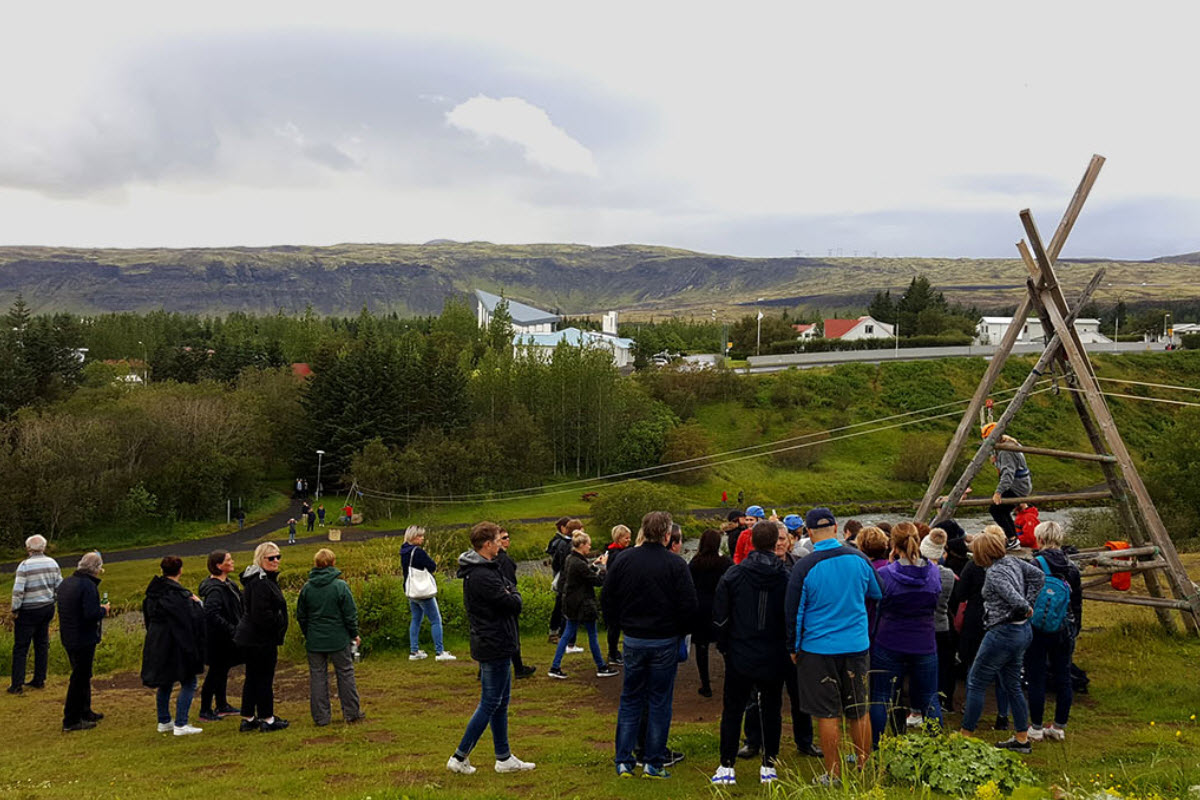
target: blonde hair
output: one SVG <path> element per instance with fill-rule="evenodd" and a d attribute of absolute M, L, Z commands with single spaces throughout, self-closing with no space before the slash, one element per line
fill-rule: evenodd
<path fill-rule="evenodd" d="M 1061 524 L 1055 521 L 1043 521 L 1035 527 L 1035 537 L 1040 549 L 1059 549 L 1065 541 L 1065 533 Z"/>
<path fill-rule="evenodd" d="M 631 530 L 626 526 L 622 524 L 618 524 L 611 529 L 611 537 L 613 542 L 616 542 L 625 537 L 631 537 Z"/>
<path fill-rule="evenodd" d="M 252 564 L 261 569 L 263 568 L 262 564 L 266 556 L 281 553 L 280 548 L 274 542 L 268 541 L 258 545 L 254 551 L 252 558 Z"/>
<path fill-rule="evenodd" d="M 883 530 L 876 526 L 865 526 L 859 532 L 854 543 L 864 554 L 873 559 L 886 558 L 890 545 L 888 536 Z"/>
<path fill-rule="evenodd" d="M 422 526 L 412 525 L 406 528 L 404 536 L 404 543 L 412 543 L 416 538 L 425 534 L 426 532 Z"/>
<path fill-rule="evenodd" d="M 572 548 L 578 550 L 586 544 L 590 544 L 591 542 L 590 536 L 584 531 L 582 529 L 575 531 L 572 535 Z"/>
<path fill-rule="evenodd" d="M 998 536 L 1003 539 L 1007 539 L 1007 536 L 1003 528 L 996 524 L 989 524 L 983 528 L 982 534 L 987 535 Z"/>
<path fill-rule="evenodd" d="M 978 566 L 986 568 L 1005 556 L 1007 550 L 1006 545 L 1006 539 L 1002 531 L 998 536 L 985 528 L 984 533 L 974 539 L 971 549 L 973 562 Z M 999 526 L 987 526 L 990 528 Z"/>
<path fill-rule="evenodd" d="M 335 562 L 335 555 L 332 550 L 325 548 L 320 548 L 314 556 L 314 567 L 321 568 L 332 566 Z"/>
<path fill-rule="evenodd" d="M 891 535 L 892 553 L 899 557 L 903 557 L 914 564 L 920 559 L 920 532 L 917 526 L 911 522 L 901 522 L 893 527 Z"/>

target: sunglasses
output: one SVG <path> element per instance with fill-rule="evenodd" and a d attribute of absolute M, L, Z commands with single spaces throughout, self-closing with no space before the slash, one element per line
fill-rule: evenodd
<path fill-rule="evenodd" d="M 281 555 L 276 554 L 276 555 L 267 556 L 265 559 L 267 561 L 277 562 L 277 561 L 281 560 Z"/>

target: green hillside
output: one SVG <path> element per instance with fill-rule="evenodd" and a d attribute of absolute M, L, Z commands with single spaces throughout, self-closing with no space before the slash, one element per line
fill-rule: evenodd
<path fill-rule="evenodd" d="M 36 312 L 173 311 L 204 313 L 299 311 L 310 305 L 321 314 L 350 314 L 365 306 L 378 313 L 437 314 L 447 296 L 480 288 L 570 315 L 619 308 L 632 317 L 669 313 L 704 315 L 765 299 L 765 305 L 819 308 L 827 311 L 861 308 L 877 290 L 904 288 L 915 273 L 924 274 L 951 299 L 988 308 L 1015 303 L 1026 276 L 1017 259 L 743 258 L 640 245 L 603 247 L 557 244 L 497 245 L 484 242 L 417 244 L 345 244 L 326 247 L 281 246 L 264 248 L 164 249 L 75 249 L 32 247 L 0 247 L 0 304 L 6 305 L 21 292 Z M 1196 263 L 1135 262 L 1068 263 L 1059 270 L 1067 288 L 1081 287 L 1102 264 L 1108 271 L 1097 301 L 1200 298 Z"/>

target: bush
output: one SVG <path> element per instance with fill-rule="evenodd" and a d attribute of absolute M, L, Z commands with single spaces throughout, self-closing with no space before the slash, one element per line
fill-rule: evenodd
<path fill-rule="evenodd" d="M 645 514 L 657 510 L 669 511 L 675 516 L 682 516 L 684 505 L 677 492 L 671 487 L 644 481 L 630 481 L 602 490 L 592 505 L 591 533 L 594 539 L 604 541 L 614 525 L 624 524 L 636 533 Z"/>
<path fill-rule="evenodd" d="M 1032 771 L 1014 754 L 998 749 L 988 742 L 955 734 L 946 737 L 915 734 L 896 737 L 885 736 L 881 742 L 878 755 L 888 776 L 895 781 L 954 796 L 974 794 L 979 787 L 992 783 L 1004 795 L 1010 794 L 1018 787 L 1036 781 Z"/>
<path fill-rule="evenodd" d="M 1182 346 L 1185 350 L 1200 350 L 1200 333 L 1193 333 L 1191 334 L 1184 334 L 1180 337 Z"/>
<path fill-rule="evenodd" d="M 675 464 L 682 461 L 690 462 L 668 469 L 681 470 L 665 477 L 676 484 L 688 485 L 702 483 L 709 475 L 706 458 L 712 450 L 712 442 L 705 430 L 699 423 L 692 421 L 676 427 L 667 434 L 662 460 L 663 464 Z"/>
<path fill-rule="evenodd" d="M 928 483 L 946 451 L 942 437 L 931 434 L 912 434 L 904 437 L 898 455 L 893 463 L 893 475 L 897 480 L 920 483 Z"/>

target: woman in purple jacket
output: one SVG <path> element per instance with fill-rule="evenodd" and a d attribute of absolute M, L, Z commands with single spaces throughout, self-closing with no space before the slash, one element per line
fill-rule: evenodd
<path fill-rule="evenodd" d="M 876 747 L 887 722 L 890 707 L 896 704 L 900 681 L 907 675 L 910 681 L 911 707 L 923 711 L 925 719 L 943 723 L 937 691 L 938 681 L 935 615 L 942 586 L 938 566 L 920 557 L 920 533 L 914 524 L 906 522 L 895 525 L 891 535 L 892 547 L 891 562 L 876 571 L 884 594 L 877 608 L 875 633 L 872 638 L 870 706 L 873 740 Z"/>

